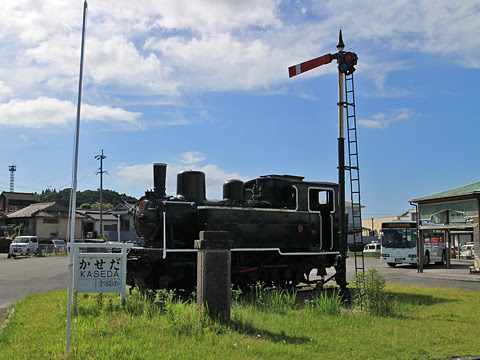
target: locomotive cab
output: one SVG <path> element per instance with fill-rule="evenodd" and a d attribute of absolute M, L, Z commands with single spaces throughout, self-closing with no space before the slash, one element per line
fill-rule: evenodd
<path fill-rule="evenodd" d="M 250 181 L 245 184 L 245 192 L 249 194 L 250 199 L 276 208 L 295 209 L 297 208 L 297 192 L 298 190 L 294 184 L 295 182 L 302 181 L 303 177 L 292 176 L 288 175 L 267 175 Z"/>

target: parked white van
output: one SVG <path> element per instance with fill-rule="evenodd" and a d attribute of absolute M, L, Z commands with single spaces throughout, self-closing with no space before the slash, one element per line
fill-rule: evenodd
<path fill-rule="evenodd" d="M 37 236 L 19 236 L 14 239 L 10 246 L 8 257 L 20 255 L 34 255 L 32 254 L 38 255 L 39 253 L 38 240 Z"/>
<path fill-rule="evenodd" d="M 381 251 L 381 243 L 377 242 L 371 242 L 365 246 L 363 251 L 365 252 L 369 252 L 380 253 Z"/>

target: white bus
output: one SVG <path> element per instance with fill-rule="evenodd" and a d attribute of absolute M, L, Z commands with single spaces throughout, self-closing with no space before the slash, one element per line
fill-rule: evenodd
<path fill-rule="evenodd" d="M 382 223 L 381 237 L 382 241 L 382 246 L 380 260 L 395 268 L 396 264 L 417 264 L 417 245 L 418 231 L 416 221 L 392 221 Z M 444 263 L 446 259 L 446 254 L 445 237 L 443 231 L 435 230 L 423 230 L 424 248 L 424 265 L 427 265 L 431 262 Z"/>

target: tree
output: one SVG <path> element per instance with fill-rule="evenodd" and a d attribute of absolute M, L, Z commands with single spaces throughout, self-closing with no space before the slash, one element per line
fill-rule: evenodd
<path fill-rule="evenodd" d="M 21 231 L 24 227 L 25 225 L 22 223 L 18 224 L 18 225 L 14 227 L 14 231 L 19 233 L 16 235 L 19 236 L 20 236 Z"/>
<path fill-rule="evenodd" d="M 39 197 L 41 202 L 57 202 L 67 207 L 69 206 L 71 189 L 67 188 L 59 191 L 47 189 L 43 191 Z M 83 204 L 88 203 L 93 208 L 95 204 L 100 202 L 100 190 L 87 190 L 83 191 L 77 191 L 76 204 L 79 209 Z M 107 209 L 106 204 L 111 204 L 111 208 L 124 201 L 136 202 L 135 198 L 124 194 L 120 194 L 114 191 L 105 189 L 103 192 L 104 209 Z"/>

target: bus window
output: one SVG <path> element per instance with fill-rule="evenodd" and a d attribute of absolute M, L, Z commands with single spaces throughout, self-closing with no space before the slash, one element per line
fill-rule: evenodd
<path fill-rule="evenodd" d="M 384 235 L 382 238 L 382 246 L 389 248 L 410 248 L 416 246 L 416 241 L 417 235 L 416 230 L 408 229 L 384 229 Z"/>

